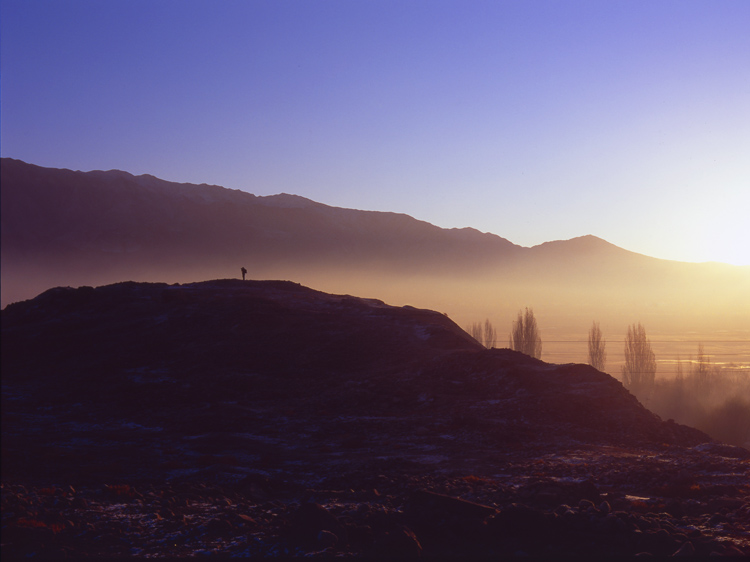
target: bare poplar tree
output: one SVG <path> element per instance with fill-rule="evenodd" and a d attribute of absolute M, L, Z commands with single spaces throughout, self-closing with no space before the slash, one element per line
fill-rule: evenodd
<path fill-rule="evenodd" d="M 588 342 L 589 364 L 600 371 L 604 371 L 606 362 L 606 341 L 602 336 L 599 323 L 594 321 L 592 327 L 589 332 Z"/>
<path fill-rule="evenodd" d="M 643 326 L 639 323 L 628 327 L 624 350 L 625 354 L 625 364 L 622 368 L 622 379 L 625 386 L 635 393 L 647 393 L 652 389 L 655 381 L 656 363 L 655 357 Z"/>
<path fill-rule="evenodd" d="M 527 307 L 524 313 L 519 310 L 517 320 L 513 322 L 509 339 L 509 345 L 513 350 L 521 352 L 536 358 L 541 358 L 542 344 L 533 310 Z"/>
<path fill-rule="evenodd" d="M 705 354 L 703 344 L 699 342 L 697 356 L 695 362 L 692 367 L 691 377 L 693 385 L 702 392 L 710 392 L 710 381 L 711 365 L 709 356 Z"/>
<path fill-rule="evenodd" d="M 486 348 L 491 349 L 493 348 L 496 342 L 497 336 L 496 331 L 493 326 L 487 318 L 484 325 L 484 344 Z"/>
<path fill-rule="evenodd" d="M 483 344 L 483 333 L 482 324 L 479 322 L 474 322 L 465 330 L 478 342 Z"/>
<path fill-rule="evenodd" d="M 496 331 L 489 319 L 486 319 L 484 324 L 477 322 L 472 323 L 466 330 L 475 340 L 490 350 L 495 345 L 497 336 Z"/>

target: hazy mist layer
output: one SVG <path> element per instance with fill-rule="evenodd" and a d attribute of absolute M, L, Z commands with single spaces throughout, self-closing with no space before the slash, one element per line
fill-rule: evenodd
<path fill-rule="evenodd" d="M 586 333 L 593 320 L 599 321 L 609 345 L 609 372 L 617 373 L 627 326 L 638 321 L 645 325 L 664 372 L 670 371 L 678 355 L 685 360 L 701 341 L 716 361 L 750 364 L 750 267 L 673 262 L 631 253 L 592 236 L 523 248 L 497 236 L 470 229 L 442 229 L 405 215 L 335 208 L 291 195 L 260 197 L 216 186 L 169 183 L 150 176 L 133 176 L 121 171 L 85 173 L 43 168 L 8 159 L 2 159 L 2 305 L 30 298 L 54 286 L 101 285 L 125 280 L 183 282 L 238 276 L 243 265 L 252 279 L 288 279 L 328 292 L 378 298 L 392 304 L 434 309 L 447 314 L 461 326 L 488 318 L 498 330 L 498 347 L 506 347 L 510 324 L 519 308 L 534 308 L 544 344 L 543 359 L 558 362 L 586 361 Z"/>

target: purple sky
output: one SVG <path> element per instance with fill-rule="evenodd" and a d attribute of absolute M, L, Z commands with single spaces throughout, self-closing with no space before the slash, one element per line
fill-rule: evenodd
<path fill-rule="evenodd" d="M 44 166 L 86 170 L 114 168 L 176 181 L 217 184 L 258 194 L 293 193 L 335 206 L 402 212 L 444 227 L 473 226 L 525 246 L 592 233 L 630 250 L 664 258 L 750 265 L 750 4 L 747 0 L 606 1 L 252 0 L 0 0 L 2 155 Z"/>

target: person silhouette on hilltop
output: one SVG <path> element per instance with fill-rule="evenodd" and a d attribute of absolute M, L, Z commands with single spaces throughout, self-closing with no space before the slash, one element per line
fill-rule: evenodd
<path fill-rule="evenodd" d="M 243 281 L 244 281 L 246 276 L 247 272 L 246 268 L 244 267 L 245 266 L 241 267 L 241 272 Z"/>

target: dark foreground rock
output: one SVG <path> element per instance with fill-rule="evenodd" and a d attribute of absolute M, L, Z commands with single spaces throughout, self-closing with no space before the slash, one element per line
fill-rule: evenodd
<path fill-rule="evenodd" d="M 209 553 L 242 556 L 306 555 L 386 558 L 423 556 L 592 556 L 750 554 L 750 452 L 713 442 L 699 431 L 658 419 L 610 376 L 583 365 L 551 365 L 508 350 L 485 350 L 442 314 L 353 297 L 324 294 L 287 282 L 216 281 L 186 285 L 124 283 L 107 287 L 53 290 L 2 311 L 3 556 L 184 556 Z"/>
<path fill-rule="evenodd" d="M 177 482 L 137 487 L 125 484 L 90 487 L 29 487 L 4 483 L 2 491 L 3 529 L 3 556 L 18 558 L 38 555 L 175 557 L 211 554 L 238 556 L 322 556 L 384 558 L 426 556 L 575 557 L 579 558 L 633 556 L 642 552 L 664 557 L 675 554 L 750 556 L 750 492 L 746 482 L 723 486 L 724 497 L 710 490 L 697 490 L 688 498 L 631 495 L 643 487 L 602 485 L 597 490 L 603 500 L 597 505 L 585 499 L 552 507 L 527 492 L 537 478 L 521 474 L 532 466 L 515 465 L 503 480 L 476 476 L 458 477 L 378 475 L 367 480 L 347 480 L 347 489 L 285 487 L 282 482 L 260 495 L 240 486 Z M 604 480 L 612 467 L 591 471 Z M 725 470 L 747 469 L 727 460 Z M 708 475 L 696 480 L 712 480 Z"/>

